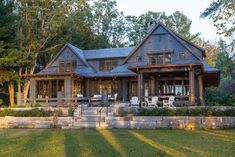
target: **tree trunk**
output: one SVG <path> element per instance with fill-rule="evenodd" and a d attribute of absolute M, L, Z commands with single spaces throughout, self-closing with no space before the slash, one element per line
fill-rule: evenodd
<path fill-rule="evenodd" d="M 14 104 L 14 84 L 12 83 L 8 83 L 8 89 L 9 93 L 10 105 L 13 106 Z"/>
<path fill-rule="evenodd" d="M 21 93 L 21 83 L 22 71 L 22 67 L 19 67 L 19 71 L 18 82 L 18 93 Z"/>

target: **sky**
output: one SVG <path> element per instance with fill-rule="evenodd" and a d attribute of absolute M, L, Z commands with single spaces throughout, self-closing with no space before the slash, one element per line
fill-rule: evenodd
<path fill-rule="evenodd" d="M 182 11 L 188 18 L 192 20 L 192 23 L 190 32 L 194 34 L 198 32 L 200 32 L 202 37 L 207 40 L 209 40 L 213 42 L 219 39 L 219 35 L 216 34 L 216 29 L 213 25 L 213 24 L 212 20 L 208 19 L 204 19 L 200 18 L 200 13 L 204 11 L 210 4 L 214 0 L 116 0 L 117 2 L 117 7 L 119 11 L 123 11 L 125 15 L 133 15 L 138 16 L 142 14 L 146 13 L 149 11 L 161 12 L 163 11 L 168 15 L 169 15 L 176 11 Z"/>

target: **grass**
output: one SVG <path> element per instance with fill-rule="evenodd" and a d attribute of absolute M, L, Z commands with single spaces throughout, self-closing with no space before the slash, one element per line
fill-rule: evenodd
<path fill-rule="evenodd" d="M 71 130 L 49 129 L 0 129 L 0 156 L 9 157 L 67 157 L 114 157 L 161 157 L 179 156 L 184 157 L 222 157 L 220 156 L 231 157 L 235 155 L 235 129 L 229 130 L 196 130 L 192 131 L 178 130 L 138 130 L 116 129 L 99 130 L 91 129 Z"/>

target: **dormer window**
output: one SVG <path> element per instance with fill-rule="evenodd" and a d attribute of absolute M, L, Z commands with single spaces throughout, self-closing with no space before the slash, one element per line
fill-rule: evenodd
<path fill-rule="evenodd" d="M 76 69 L 77 65 L 77 62 L 75 61 L 65 61 L 67 62 L 63 61 L 60 61 L 59 64 L 59 72 L 71 72 L 72 70 L 72 72 Z"/>
<path fill-rule="evenodd" d="M 66 72 L 70 72 L 71 70 L 71 64 L 72 63 L 68 62 L 66 64 Z"/>
<path fill-rule="evenodd" d="M 137 62 L 142 62 L 142 56 L 137 56 L 136 59 Z"/>
<path fill-rule="evenodd" d="M 72 65 L 71 70 L 74 71 L 75 71 L 75 70 L 77 66 L 77 62 L 76 61 L 72 61 Z"/>

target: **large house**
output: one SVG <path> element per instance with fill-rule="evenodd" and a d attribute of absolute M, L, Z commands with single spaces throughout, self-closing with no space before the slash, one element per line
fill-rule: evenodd
<path fill-rule="evenodd" d="M 161 99 L 168 99 L 169 96 L 174 95 L 178 103 L 187 103 L 191 105 L 204 105 L 204 95 L 203 97 L 204 88 L 210 86 L 218 86 L 219 80 L 219 70 L 207 64 L 203 59 L 206 55 L 205 50 L 186 40 L 160 23 L 153 23 L 142 41 L 134 47 L 112 48 L 88 50 L 82 50 L 70 44 L 66 44 L 58 53 L 50 63 L 40 72 L 30 76 L 30 88 L 29 101 L 34 102 L 43 102 L 52 103 L 71 102 L 76 101 L 77 94 L 81 94 L 85 97 L 90 98 L 95 94 L 101 94 L 104 90 L 109 94 L 117 93 L 119 101 L 128 102 L 132 96 L 138 96 L 141 101 L 146 97 L 157 96 Z"/>

